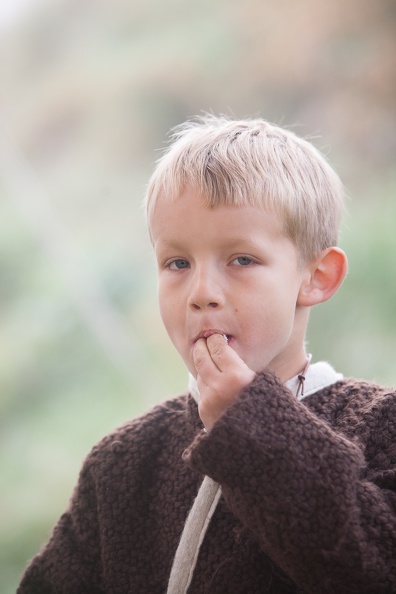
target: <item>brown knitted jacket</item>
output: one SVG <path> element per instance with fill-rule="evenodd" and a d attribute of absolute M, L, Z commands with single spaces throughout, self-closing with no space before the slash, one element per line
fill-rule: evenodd
<path fill-rule="evenodd" d="M 17 594 L 164 594 L 173 560 L 186 517 L 205 473 L 221 484 L 223 494 L 210 525 L 201 549 L 189 594 L 326 593 L 396 593 L 396 392 L 368 383 L 343 380 L 298 402 L 270 373 L 261 373 L 207 434 L 203 432 L 195 403 L 190 396 L 182 396 L 156 407 L 143 417 L 128 423 L 103 439 L 92 451 L 86 460 L 68 510 L 60 519 L 49 542 L 29 565 Z"/>

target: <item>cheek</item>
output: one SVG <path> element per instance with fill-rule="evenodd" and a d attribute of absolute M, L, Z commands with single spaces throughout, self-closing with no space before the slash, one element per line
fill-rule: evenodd
<path fill-rule="evenodd" d="M 173 343 L 177 342 L 176 338 L 180 330 L 181 325 L 183 325 L 184 315 L 184 311 L 181 305 L 175 297 L 174 291 L 169 291 L 168 286 L 159 284 L 158 287 L 158 299 L 159 309 L 162 321 L 167 332 Z"/>
<path fill-rule="evenodd" d="M 161 318 L 166 329 L 169 334 L 170 324 L 171 324 L 170 320 L 172 313 L 172 307 L 170 297 L 168 293 L 164 287 L 159 282 L 158 289 L 158 301 Z"/>
<path fill-rule="evenodd" d="M 264 293 L 263 298 L 254 302 L 247 303 L 244 314 L 245 326 L 254 342 L 259 343 L 270 341 L 278 342 L 283 340 L 292 330 L 295 318 L 296 305 L 293 292 L 288 293 L 286 288 L 282 294 L 278 290 L 270 297 Z M 239 312 L 242 313 L 242 307 Z"/>

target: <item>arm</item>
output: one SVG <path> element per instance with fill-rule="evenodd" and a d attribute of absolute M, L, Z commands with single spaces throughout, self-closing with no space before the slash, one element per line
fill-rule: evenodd
<path fill-rule="evenodd" d="M 372 426 L 371 448 L 376 447 L 376 440 L 381 439 L 377 457 L 382 466 L 378 473 L 367 470 L 362 448 L 337 433 L 326 423 L 320 420 L 303 404 L 295 399 L 272 374 L 264 372 L 248 385 L 213 425 L 209 433 L 200 435 L 185 454 L 190 464 L 222 485 L 224 498 L 233 512 L 252 533 L 264 551 L 306 592 L 335 594 L 396 592 L 396 448 L 396 424 L 389 421 L 386 437 Z M 388 413 L 384 410 L 377 410 L 378 422 Z M 388 412 L 395 412 L 395 397 Z"/>
<path fill-rule="evenodd" d="M 97 510 L 95 488 L 87 463 L 81 473 L 79 483 L 71 501 L 68 511 L 61 517 L 49 541 L 42 551 L 32 560 L 25 573 L 16 594 L 83 594 L 101 594 L 100 584 L 99 557 L 99 532 L 96 511 Z"/>

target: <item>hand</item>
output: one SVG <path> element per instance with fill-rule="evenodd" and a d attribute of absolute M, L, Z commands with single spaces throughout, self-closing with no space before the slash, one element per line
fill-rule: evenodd
<path fill-rule="evenodd" d="M 229 345 L 223 336 L 219 334 L 214 334 L 206 339 L 202 338 L 197 341 L 194 348 L 193 358 L 197 373 L 197 381 L 200 394 L 198 405 L 200 417 L 206 429 L 210 429 L 230 405 L 234 403 L 241 390 L 253 381 L 255 374 Z"/>

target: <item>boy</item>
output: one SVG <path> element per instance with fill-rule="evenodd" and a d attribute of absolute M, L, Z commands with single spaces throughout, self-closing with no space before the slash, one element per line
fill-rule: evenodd
<path fill-rule="evenodd" d="M 304 343 L 310 307 L 330 298 L 341 285 L 347 270 L 346 256 L 336 245 L 342 206 L 342 187 L 336 174 L 311 144 L 261 120 L 234 121 L 209 116 L 179 128 L 167 153 L 160 159 L 147 191 L 147 214 L 150 233 L 158 264 L 158 287 L 161 316 L 172 341 L 190 371 L 189 393 L 160 405 L 106 437 L 87 457 L 68 510 L 61 518 L 48 544 L 29 566 L 19 588 L 18 594 L 235 593 L 396 593 L 396 393 L 368 383 L 344 379 L 326 363 L 311 364 Z"/>

